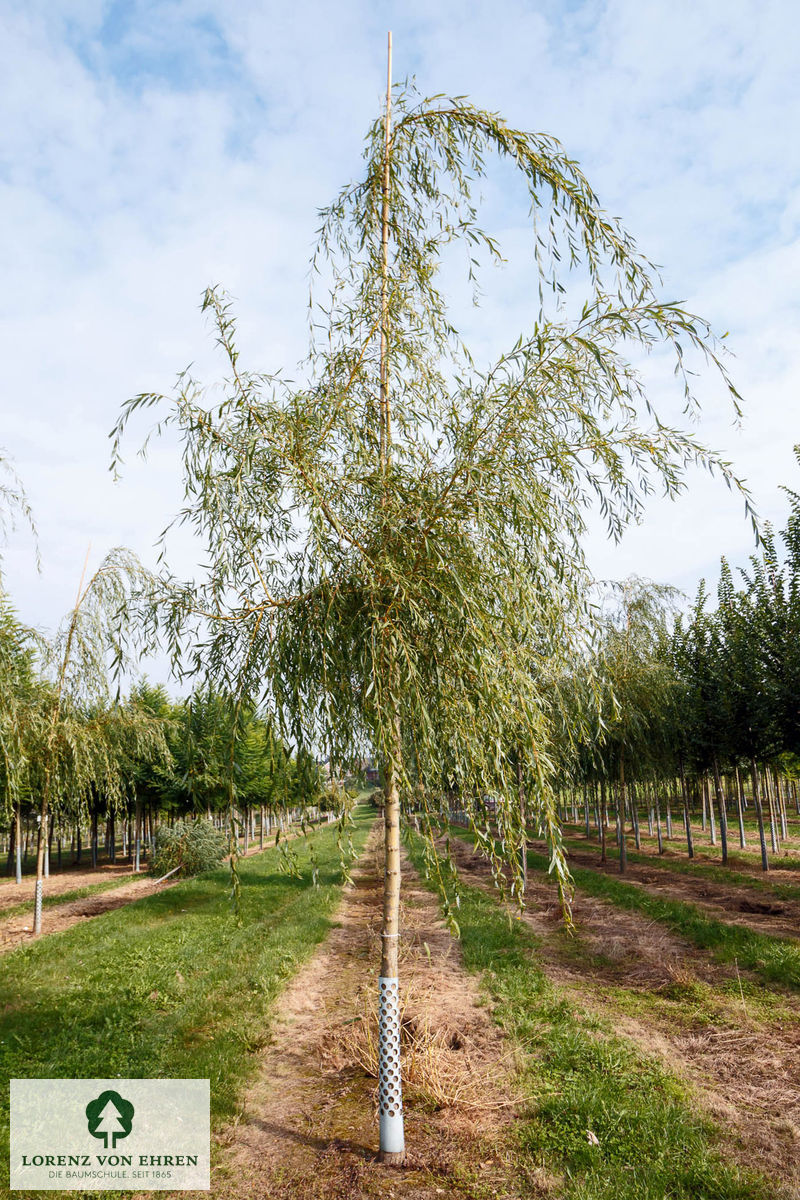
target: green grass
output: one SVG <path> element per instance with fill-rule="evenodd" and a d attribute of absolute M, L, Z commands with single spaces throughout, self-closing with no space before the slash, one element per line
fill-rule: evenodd
<path fill-rule="evenodd" d="M 778 983 L 795 990 L 800 990 L 800 944 L 790 940 L 771 936 L 709 917 L 692 903 L 653 896 L 640 885 L 632 884 L 597 871 L 572 866 L 571 873 L 576 886 L 586 893 L 610 902 L 620 908 L 640 912 L 661 923 L 702 949 L 711 951 L 719 960 L 729 962 L 737 960 L 740 966 L 751 970 L 766 982 L 772 984 Z M 549 858 L 529 851 L 528 861 L 531 868 L 547 872 Z"/>
<path fill-rule="evenodd" d="M 743 886 L 787 900 L 800 900 L 800 885 L 787 884 L 772 880 L 768 874 L 754 875 L 711 863 L 699 862 L 695 859 L 678 859 L 668 854 L 663 856 L 637 852 L 628 848 L 626 857 L 631 862 L 690 876 L 695 876 L 725 885 Z M 599 846 L 591 841 L 565 838 L 565 846 L 569 849 L 589 851 L 596 850 L 599 856 Z M 607 861 L 618 862 L 618 848 L 607 844 Z"/>
<path fill-rule="evenodd" d="M 293 843 L 303 877 L 294 879 L 279 871 L 280 853 L 275 848 L 241 861 L 242 918 L 238 923 L 229 903 L 228 868 L 213 871 L 4 955 L 0 985 L 0 1073 L 1 1077 L 210 1078 L 213 1123 L 233 1116 L 242 1089 L 255 1067 L 252 1052 L 269 1039 L 271 1009 L 282 988 L 330 928 L 329 916 L 341 892 L 335 825 L 314 833 L 321 886 L 311 889 L 309 855 L 301 839 Z M 357 811 L 354 844 L 360 850 L 375 814 L 363 808 Z M 7 1129 L 8 1088 L 0 1090 L 0 1108 Z M 3 1158 L 8 1148 L 7 1134 L 3 1138 Z"/>
<path fill-rule="evenodd" d="M 528 1103 L 517 1125 L 521 1166 L 542 1167 L 563 1177 L 563 1197 L 578 1200 L 778 1200 L 775 1184 L 723 1160 L 713 1125 L 700 1112 L 687 1089 L 656 1060 L 641 1053 L 602 1022 L 571 1006 L 548 981 L 536 961 L 538 939 L 524 922 L 510 919 L 496 901 L 478 888 L 464 886 L 458 915 L 466 967 L 480 973 L 493 1005 L 494 1015 L 522 1052 L 521 1085 Z M 424 871 L 418 840 L 411 852 L 419 871 Z M 590 1132 L 600 1144 L 591 1144 Z"/>

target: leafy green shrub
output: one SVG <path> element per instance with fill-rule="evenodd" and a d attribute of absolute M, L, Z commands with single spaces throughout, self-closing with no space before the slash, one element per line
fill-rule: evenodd
<path fill-rule="evenodd" d="M 172 826 L 163 825 L 157 830 L 155 851 L 150 866 L 150 873 L 159 877 L 179 867 L 179 874 L 185 876 L 193 875 L 216 867 L 225 855 L 227 849 L 225 836 L 204 818 L 191 821 L 178 821 Z"/>

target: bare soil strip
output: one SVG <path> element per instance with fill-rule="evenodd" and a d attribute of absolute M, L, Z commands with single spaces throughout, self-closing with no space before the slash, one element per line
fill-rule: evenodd
<path fill-rule="evenodd" d="M 260 1196 L 273 1200 L 381 1196 L 438 1197 L 443 1195 L 515 1197 L 519 1195 L 508 1135 L 515 1111 L 509 1083 L 512 1066 L 503 1037 L 480 999 L 477 981 L 463 969 L 459 946 L 442 923 L 436 898 L 419 884 L 408 862 L 404 861 L 401 972 L 404 999 L 403 1032 L 407 1080 L 405 1094 L 408 1162 L 405 1168 L 384 1168 L 376 1159 L 378 1136 L 374 1070 L 377 1027 L 374 1005 L 377 989 L 382 883 L 379 857 L 381 830 L 375 829 L 343 898 L 331 934 L 282 997 L 272 1044 L 264 1051 L 257 1078 L 244 1099 L 240 1118 L 221 1133 L 211 1192 L 220 1200 Z"/>
<path fill-rule="evenodd" d="M 721 963 L 641 914 L 618 909 L 604 901 L 576 892 L 573 914 L 581 951 L 578 955 L 566 931 L 554 886 L 532 874 L 527 891 L 526 918 L 541 939 L 541 962 L 549 978 L 570 993 L 575 1004 L 611 1021 L 619 1033 L 630 1038 L 646 1052 L 659 1054 L 669 1067 L 690 1084 L 720 1128 L 729 1131 L 728 1149 L 745 1167 L 757 1164 L 766 1172 L 780 1177 L 794 1195 L 800 1197 L 800 1001 L 781 992 L 781 1016 L 771 1021 L 744 1009 L 733 988 L 729 996 L 715 997 L 717 1012 L 693 1011 L 685 1003 L 697 981 L 719 986 L 736 982 L 736 968 Z M 464 878 L 494 892 L 486 863 L 463 839 L 453 838 L 450 845 Z M 642 1019 L 623 1010 L 614 988 L 624 988 L 647 1001 Z"/>

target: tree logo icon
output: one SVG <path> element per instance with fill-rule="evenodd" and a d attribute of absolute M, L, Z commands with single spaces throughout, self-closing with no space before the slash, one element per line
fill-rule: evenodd
<path fill-rule="evenodd" d="M 134 1113 L 134 1105 L 121 1097 L 116 1091 L 106 1090 L 87 1105 L 86 1110 L 89 1131 L 94 1137 L 104 1139 L 104 1147 L 114 1149 L 118 1140 L 127 1137 L 131 1131 Z"/>

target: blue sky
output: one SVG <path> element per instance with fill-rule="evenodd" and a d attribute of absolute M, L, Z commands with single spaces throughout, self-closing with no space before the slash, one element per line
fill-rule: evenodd
<path fill-rule="evenodd" d="M 186 0 L 109 3 L 102 0 L 1 0 L 0 63 L 5 116 L 0 133 L 0 217 L 4 233 L 0 336 L 0 445 L 15 459 L 40 527 L 44 572 L 37 577 L 28 539 L 13 535 L 4 553 L 6 581 L 26 619 L 50 627 L 71 603 L 88 542 L 95 562 L 111 545 L 126 544 L 153 563 L 152 543 L 181 500 L 174 447 L 158 446 L 146 466 L 133 462 L 119 486 L 109 480 L 107 433 L 124 398 L 146 389 L 166 389 L 188 362 L 213 379 L 217 367 L 198 308 L 205 285 L 222 282 L 237 298 L 243 354 L 256 369 L 291 368 L 305 348 L 307 263 L 318 209 L 358 170 L 363 134 L 381 106 L 386 29 L 394 30 L 396 79 L 414 73 L 421 91 L 463 93 L 520 126 L 553 132 L 581 163 L 606 208 L 623 219 L 647 255 L 663 266 L 665 298 L 684 300 L 729 336 L 734 377 L 747 402 L 745 425 L 738 432 L 712 378 L 700 384 L 707 414 L 701 431 L 747 478 L 761 514 L 780 522 L 786 510 L 779 484 L 800 485 L 791 447 L 800 440 L 800 189 L 800 97 L 797 63 L 800 10 L 793 0 L 532 2 L 367 4 Z M 714 577 L 720 553 L 743 563 L 753 544 L 740 506 L 720 484 L 698 475 L 677 505 L 654 502 L 644 523 L 614 548 L 593 534 L 588 550 L 599 576 L 621 577 L 634 571 L 693 590 L 702 573 Z M 476 314 L 457 296 L 468 334 L 487 357 L 525 326 L 533 311 L 525 210 L 498 173 L 487 185 L 487 214 L 507 250 L 510 266 L 488 278 L 486 308 Z M 192 570 L 190 550 L 175 545 L 177 567 Z"/>

